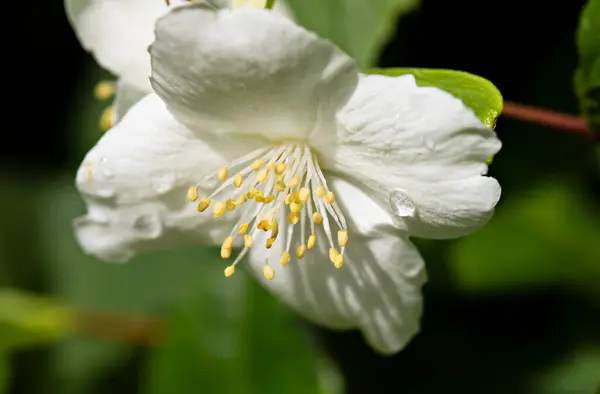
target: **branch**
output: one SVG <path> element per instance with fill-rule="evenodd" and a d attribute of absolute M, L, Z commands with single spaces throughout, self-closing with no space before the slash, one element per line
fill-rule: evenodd
<path fill-rule="evenodd" d="M 504 108 L 502 113 L 505 117 L 545 126 L 561 129 L 575 133 L 584 134 L 591 137 L 589 128 L 583 119 L 579 117 L 560 113 L 552 111 L 524 105 L 507 101 L 504 104 Z"/>
<path fill-rule="evenodd" d="M 142 316 L 137 317 L 117 314 L 112 312 L 105 312 L 85 310 L 77 310 L 74 317 L 75 329 L 77 333 L 96 338 L 142 346 L 156 346 L 162 342 L 164 329 L 163 323 L 160 318 L 156 317 Z"/>

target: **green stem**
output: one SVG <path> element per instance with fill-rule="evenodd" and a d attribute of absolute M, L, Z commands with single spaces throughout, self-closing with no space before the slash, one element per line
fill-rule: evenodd
<path fill-rule="evenodd" d="M 269 9 L 270 10 L 274 7 L 275 3 L 276 0 L 267 0 L 266 2 L 265 9 Z"/>

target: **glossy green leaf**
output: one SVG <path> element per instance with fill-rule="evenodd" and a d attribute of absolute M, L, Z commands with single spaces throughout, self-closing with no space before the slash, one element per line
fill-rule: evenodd
<path fill-rule="evenodd" d="M 383 46 L 393 32 L 398 18 L 416 8 L 420 0 L 285 0 L 292 10 L 297 21 L 306 28 L 315 32 L 320 36 L 331 40 L 347 53 L 356 59 L 362 67 L 369 67 L 374 65 Z"/>
<path fill-rule="evenodd" d="M 575 75 L 575 82 L 576 90 L 580 100 L 582 111 L 588 122 L 593 132 L 600 133 L 600 0 L 589 0 L 582 12 L 577 37 L 577 43 L 580 59 L 579 66 Z"/>
<path fill-rule="evenodd" d="M 571 184 L 557 182 L 538 186 L 526 193 L 506 201 L 498 208 L 492 221 L 479 231 L 456 242 L 451 249 L 450 262 L 454 277 L 464 291 L 505 291 L 515 288 L 527 288 L 535 284 L 574 284 L 573 288 L 583 291 L 598 292 L 597 285 L 600 281 L 600 266 L 598 258 L 600 254 L 600 217 L 593 203 L 593 198 Z"/>
<path fill-rule="evenodd" d="M 503 99 L 501 94 L 494 84 L 486 79 L 466 72 L 450 70 L 440 69 L 400 68 L 390 68 L 382 69 L 369 69 L 363 72 L 367 74 L 376 74 L 390 76 L 398 76 L 411 74 L 415 77 L 416 81 L 419 86 L 432 86 L 443 90 L 462 100 L 465 105 L 472 109 L 482 122 L 491 127 L 494 127 L 497 118 L 503 110 Z"/>
<path fill-rule="evenodd" d="M 27 347 L 54 341 L 62 337 L 70 331 L 72 323 L 71 310 L 59 301 L 4 288 L 0 293 L 0 354 L 9 349 Z"/>
<path fill-rule="evenodd" d="M 228 280 L 223 279 L 222 266 L 212 265 L 204 278 L 199 278 L 196 297 L 185 302 L 175 311 L 168 323 L 165 345 L 153 352 L 148 368 L 146 393 L 151 394 L 171 393 L 176 394 L 194 393 L 199 391 L 214 393 L 306 394 L 321 393 L 333 394 L 339 392 L 339 385 L 331 385 L 333 371 L 328 369 L 329 377 L 319 371 L 323 361 L 311 339 L 288 310 L 272 298 L 256 283 L 240 272 Z"/>

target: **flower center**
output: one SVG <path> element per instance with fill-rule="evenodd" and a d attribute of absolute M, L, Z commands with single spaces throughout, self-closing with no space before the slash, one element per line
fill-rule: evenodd
<path fill-rule="evenodd" d="M 211 205 L 213 215 L 217 218 L 223 217 L 229 212 L 240 210 L 240 220 L 225 239 L 221 248 L 221 258 L 228 259 L 232 256 L 233 241 L 238 237 L 243 237 L 244 249 L 225 270 L 225 277 L 232 276 L 237 265 L 253 245 L 253 240 L 261 231 L 270 233 L 264 247 L 270 250 L 276 242 L 284 242 L 284 247 L 280 257 L 280 264 L 285 267 L 290 261 L 292 252 L 299 259 L 303 258 L 309 249 L 313 249 L 317 240 L 317 226 L 322 226 L 329 245 L 329 258 L 336 268 L 341 268 L 344 261 L 344 251 L 348 241 L 348 231 L 346 221 L 335 199 L 334 192 L 329 189 L 325 178 L 319 166 L 317 158 L 313 156 L 309 147 L 301 143 L 291 143 L 278 146 L 261 148 L 232 162 L 218 171 L 205 177 L 197 186 L 191 187 L 188 192 L 188 201 L 197 203 L 197 210 L 204 213 Z M 198 186 L 215 179 L 221 184 L 209 196 L 199 197 Z M 264 277 L 270 281 L 274 276 L 274 268 L 267 264 L 263 268 Z M 288 225 L 287 237 L 279 237 L 280 226 Z M 293 235 L 300 231 L 299 244 L 292 246 Z M 216 196 L 229 196 L 224 200 L 213 202 L 212 199 Z M 278 222 L 280 217 L 287 217 L 287 221 L 283 223 Z M 334 240 L 334 235 L 337 228 L 337 246 Z"/>

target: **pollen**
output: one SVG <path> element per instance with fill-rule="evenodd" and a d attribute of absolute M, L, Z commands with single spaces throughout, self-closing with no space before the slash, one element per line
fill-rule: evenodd
<path fill-rule="evenodd" d="M 348 231 L 346 230 L 339 230 L 338 233 L 338 244 L 342 247 L 346 247 L 346 246 L 348 242 Z"/>
<path fill-rule="evenodd" d="M 316 212 L 314 212 L 312 217 L 315 224 L 319 225 L 323 223 L 323 217 L 320 213 Z"/>
<path fill-rule="evenodd" d="M 274 268 L 269 265 L 265 265 L 263 268 L 263 273 L 264 277 L 268 280 L 273 280 L 274 276 Z"/>
<path fill-rule="evenodd" d="M 215 204 L 213 208 L 213 211 L 215 218 L 219 218 L 223 216 L 224 216 L 225 210 L 225 205 L 223 202 L 219 202 Z"/>
<path fill-rule="evenodd" d="M 280 258 L 280 262 L 281 266 L 285 266 L 284 267 L 288 265 L 291 259 L 289 252 L 285 251 L 283 251 Z"/>
<path fill-rule="evenodd" d="M 307 247 L 308 249 L 312 249 L 315 245 L 316 241 L 316 234 L 314 233 L 310 235 L 307 242 Z"/>
<path fill-rule="evenodd" d="M 331 204 L 335 201 L 335 197 L 334 193 L 330 191 L 331 192 L 327 192 L 323 197 L 323 199 L 326 203 Z"/>
<path fill-rule="evenodd" d="M 238 173 L 237 173 L 234 178 L 234 180 L 233 182 L 236 187 L 239 188 L 241 187 L 243 182 L 243 178 L 242 174 Z"/>
<path fill-rule="evenodd" d="M 113 106 L 108 106 L 103 112 L 100 118 L 99 126 L 101 131 L 106 131 L 110 129 L 113 125 Z"/>
<path fill-rule="evenodd" d="M 187 195 L 188 201 L 193 202 L 194 202 L 198 199 L 199 195 L 198 190 L 196 187 L 189 187 Z"/>
<path fill-rule="evenodd" d="M 224 182 L 227 178 L 228 173 L 228 169 L 225 167 L 224 167 L 220 169 L 219 170 L 217 173 L 217 177 L 220 182 Z"/>
<path fill-rule="evenodd" d="M 296 252 L 296 256 L 300 259 L 301 259 L 305 256 L 306 250 L 306 245 L 302 244 L 298 246 Z"/>
<path fill-rule="evenodd" d="M 264 147 L 234 160 L 219 169 L 212 170 L 194 186 L 189 188 L 186 200 L 196 204 L 198 212 L 204 212 L 212 205 L 212 214 L 217 219 L 232 215 L 239 219 L 221 245 L 221 257 L 228 260 L 233 256 L 235 243 L 237 256 L 225 270 L 225 277 L 232 276 L 237 266 L 251 249 L 264 248 L 266 261 L 263 267 L 263 274 L 267 280 L 272 280 L 275 274 L 272 261 L 279 259 L 280 266 L 285 267 L 291 262 L 291 255 L 301 260 L 315 254 L 315 258 L 329 259 L 335 267 L 341 268 L 344 262 L 344 254 L 348 241 L 348 230 L 344 216 L 336 201 L 334 193 L 328 188 L 325 176 L 310 148 L 301 142 Z M 321 257 L 319 248 L 315 248 L 318 237 L 325 237 L 317 241 L 329 252 L 327 257 Z M 213 189 L 209 195 L 199 196 L 200 190 Z"/>
<path fill-rule="evenodd" d="M 211 200 L 205 197 L 202 197 L 198 203 L 197 208 L 198 212 L 204 212 L 211 204 Z"/>
<path fill-rule="evenodd" d="M 104 80 L 106 81 L 101 81 L 95 86 L 94 91 L 94 95 L 97 100 L 105 101 L 113 97 L 116 91 L 116 86 L 114 82 Z"/>
<path fill-rule="evenodd" d="M 235 266 L 232 265 L 225 268 L 224 273 L 225 277 L 228 278 L 232 276 L 235 272 Z"/>

